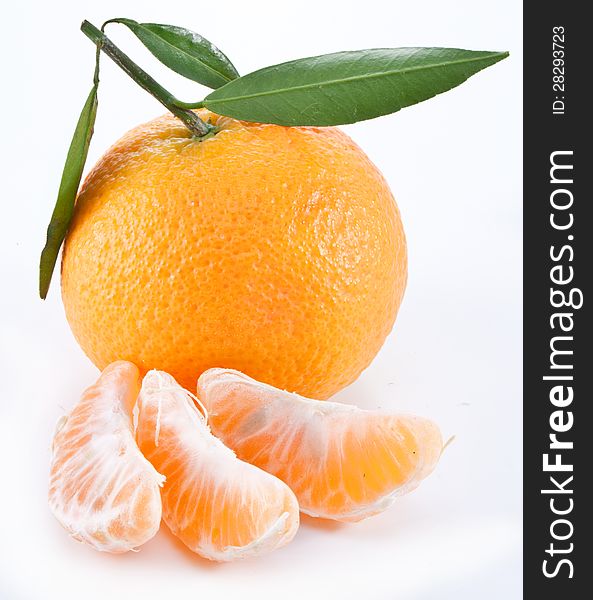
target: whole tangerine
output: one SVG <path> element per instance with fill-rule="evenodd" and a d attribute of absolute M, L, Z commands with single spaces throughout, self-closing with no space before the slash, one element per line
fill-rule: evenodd
<path fill-rule="evenodd" d="M 118 359 L 132 361 L 143 371 L 156 368 L 170 373 L 184 386 L 194 390 L 198 376 L 209 367 L 233 368 L 274 386 L 314 398 L 325 399 L 356 379 L 377 353 L 392 328 L 404 293 L 407 275 L 406 242 L 398 208 L 383 176 L 356 144 L 339 128 L 291 127 L 243 122 L 201 111 L 199 116 L 217 126 L 216 134 L 200 142 L 171 114 L 134 128 L 109 149 L 88 176 L 78 195 L 74 217 L 65 242 L 62 265 L 62 296 L 68 321 L 80 346 L 100 369 Z"/>

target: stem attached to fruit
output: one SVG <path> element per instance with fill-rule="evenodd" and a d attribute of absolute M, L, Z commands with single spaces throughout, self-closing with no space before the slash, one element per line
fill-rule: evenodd
<path fill-rule="evenodd" d="M 97 45 L 98 50 L 102 51 L 108 56 L 139 85 L 159 101 L 172 113 L 179 118 L 194 136 L 201 138 L 214 132 L 215 127 L 203 121 L 192 111 L 179 106 L 180 102 L 141 68 L 137 65 L 97 28 L 85 19 L 81 26 L 82 32 Z"/>

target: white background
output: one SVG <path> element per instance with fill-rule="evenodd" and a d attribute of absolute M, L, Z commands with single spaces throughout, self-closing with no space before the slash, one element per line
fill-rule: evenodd
<path fill-rule="evenodd" d="M 215 0 L 211 2 L 25 1 L 4 5 L 2 40 L 2 206 L 0 319 L 1 323 L 0 457 L 2 462 L 0 505 L 0 599 L 19 600 L 153 598 L 303 598 L 392 600 L 519 599 L 521 580 L 521 198 L 521 3 L 517 1 L 309 1 Z M 138 553 L 116 556 L 98 553 L 71 540 L 49 513 L 46 497 L 50 437 L 56 420 L 98 375 L 73 339 L 63 313 L 56 279 L 45 302 L 37 298 L 37 265 L 71 133 L 91 83 L 94 49 L 77 28 L 84 17 L 97 24 L 117 16 L 182 25 L 198 31 L 222 47 L 242 73 L 276 62 L 338 50 L 398 46 L 446 46 L 511 51 L 511 58 L 483 72 L 455 90 L 400 113 L 345 128 L 384 173 L 398 201 L 408 236 L 410 259 L 409 287 L 394 331 L 370 368 L 336 399 L 368 407 L 415 412 L 436 419 L 446 437 L 456 435 L 435 472 L 420 488 L 383 514 L 356 525 L 319 524 L 307 518 L 291 545 L 266 557 L 237 564 L 215 565 L 187 553 L 165 528 Z M 88 167 L 128 128 L 162 113 L 161 107 L 106 59 L 103 63 L 99 114 Z M 200 99 L 205 91 L 161 68 L 128 32 L 113 25 L 111 37 L 183 99 Z"/>

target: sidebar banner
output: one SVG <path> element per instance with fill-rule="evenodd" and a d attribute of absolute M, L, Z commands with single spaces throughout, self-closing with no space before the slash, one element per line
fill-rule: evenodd
<path fill-rule="evenodd" d="M 593 274 L 593 227 L 591 187 L 593 164 L 590 139 L 593 135 L 591 90 L 593 77 L 591 67 L 593 34 L 589 30 L 583 2 L 525 2 L 524 9 L 524 592 L 524 598 L 575 600 L 593 596 L 593 592 L 587 592 L 593 571 L 590 518 L 593 507 L 593 421 L 591 417 L 593 366 L 592 329 L 590 321 L 591 281 Z"/>

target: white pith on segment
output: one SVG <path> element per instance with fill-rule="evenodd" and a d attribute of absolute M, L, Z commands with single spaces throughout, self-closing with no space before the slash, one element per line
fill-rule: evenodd
<path fill-rule="evenodd" d="M 159 529 L 162 509 L 160 491 L 164 479 L 144 457 L 138 449 L 133 432 L 132 411 L 139 389 L 139 372 L 133 364 L 118 360 L 104 370 L 96 384 L 87 389 L 69 415 L 60 419 L 53 441 L 49 493 L 50 508 L 58 520 L 76 540 L 83 542 L 98 550 L 119 553 L 135 549 L 153 537 Z"/>
<path fill-rule="evenodd" d="M 256 467 L 239 460 L 232 451 L 212 435 L 204 417 L 188 393 L 168 374 L 153 370 L 145 376 L 138 402 L 139 408 L 137 436 L 138 442 L 146 456 L 168 478 L 162 492 L 164 520 L 172 531 L 193 551 L 206 558 L 217 561 L 228 561 L 259 555 L 284 545 L 294 537 L 299 524 L 297 500 L 288 487 L 280 480 Z"/>
<path fill-rule="evenodd" d="M 277 476 L 287 483 L 297 496 L 301 511 L 309 515 L 343 521 L 356 521 L 385 510 L 399 496 L 412 490 L 434 469 L 442 448 L 442 440 L 437 425 L 426 419 L 409 415 L 397 415 L 365 410 L 334 402 L 313 400 L 260 383 L 237 371 L 226 369 L 209 369 L 198 380 L 198 395 L 209 412 L 212 431 L 237 453 L 239 457 Z"/>

